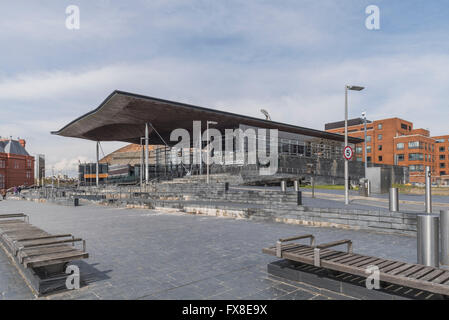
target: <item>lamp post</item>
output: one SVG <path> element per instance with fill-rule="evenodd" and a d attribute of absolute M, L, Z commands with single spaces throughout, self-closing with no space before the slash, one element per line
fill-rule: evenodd
<path fill-rule="evenodd" d="M 366 111 L 361 113 L 364 121 L 364 151 L 365 169 L 365 179 L 367 176 L 367 140 L 367 124 Z"/>
<path fill-rule="evenodd" d="M 348 145 L 348 90 L 359 91 L 360 91 L 364 89 L 364 87 L 358 86 L 352 86 L 346 85 L 345 88 L 345 149 Z M 348 205 L 349 203 L 349 174 L 348 161 L 349 160 L 345 159 L 344 167 L 345 179 L 345 204 Z"/>
<path fill-rule="evenodd" d="M 210 182 L 209 175 L 210 150 L 210 139 L 209 126 L 210 124 L 213 125 L 217 124 L 217 122 L 211 121 L 207 121 L 207 140 L 208 144 L 207 153 L 207 184 L 211 183 Z"/>

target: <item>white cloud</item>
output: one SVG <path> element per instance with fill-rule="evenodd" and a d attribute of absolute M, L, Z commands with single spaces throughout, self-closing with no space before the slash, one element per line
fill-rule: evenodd
<path fill-rule="evenodd" d="M 110 3 L 92 2 L 77 3 L 80 9 L 80 14 L 81 28 L 75 31 L 67 29 L 65 23 L 67 16 L 65 10 L 70 3 L 55 2 L 44 5 L 37 2 L 22 2 L 18 1 L 1 7 L 2 11 L 5 15 L 0 21 L 0 39 L 8 39 L 15 40 L 19 37 L 22 40 L 59 42 L 66 41 L 78 41 L 106 39 L 110 39 L 127 36 L 131 31 L 131 24 L 136 15 L 129 10 L 125 10 Z"/>
<path fill-rule="evenodd" d="M 446 84 L 449 79 L 449 55 L 434 55 L 412 56 L 399 55 L 387 57 L 376 57 L 347 61 L 337 65 L 323 64 L 317 67 L 298 64 L 273 68 L 249 66 L 244 70 L 234 64 L 218 63 L 214 64 L 163 59 L 157 59 L 137 64 L 117 64 L 79 72 L 59 71 L 20 75 L 0 80 L 0 99 L 19 101 L 33 101 L 57 115 L 67 103 L 78 104 L 80 109 L 73 113 L 73 118 L 96 107 L 114 88 L 170 99 L 257 116 L 261 116 L 259 109 L 263 107 L 269 110 L 276 120 L 323 129 L 324 122 L 342 119 L 343 91 L 345 83 L 365 85 L 367 89 L 363 92 L 350 94 L 351 114 L 356 117 L 365 108 L 372 117 L 404 117 L 418 123 L 428 122 L 438 133 L 447 127 L 443 116 L 436 120 L 429 110 L 447 114 L 447 101 Z M 45 129 L 55 130 L 55 120 L 45 120 Z M 45 101 L 51 100 L 55 105 L 45 106 Z"/>

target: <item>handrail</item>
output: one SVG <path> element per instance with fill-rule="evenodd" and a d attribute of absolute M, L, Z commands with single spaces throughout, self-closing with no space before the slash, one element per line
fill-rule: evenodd
<path fill-rule="evenodd" d="M 347 239 L 343 240 L 341 240 L 327 243 L 319 245 L 315 248 L 314 249 L 314 264 L 317 268 L 321 266 L 321 255 L 320 257 L 321 250 L 345 244 L 347 244 L 347 253 L 352 253 L 353 251 L 352 241 Z"/>
<path fill-rule="evenodd" d="M 315 237 L 311 234 L 307 234 L 305 235 L 298 236 L 287 238 L 279 239 L 276 244 L 276 256 L 280 258 L 282 257 L 282 244 L 286 242 L 289 242 L 294 240 L 298 240 L 310 238 L 310 246 L 314 247 L 315 245 Z"/>

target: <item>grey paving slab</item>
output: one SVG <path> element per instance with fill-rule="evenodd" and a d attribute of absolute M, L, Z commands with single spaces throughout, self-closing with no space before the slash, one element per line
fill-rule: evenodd
<path fill-rule="evenodd" d="M 116 208 L 92 205 L 76 207 L 59 206 L 52 204 L 8 200 L 0 202 L 0 213 L 23 212 L 30 215 L 30 222 L 51 233 L 71 233 L 86 239 L 89 259 L 79 263 L 81 276 L 88 284 L 79 290 L 51 295 L 44 299 L 293 299 L 344 298 L 316 287 L 271 276 L 266 271 L 266 265 L 277 258 L 261 254 L 261 248 L 275 244 L 276 238 L 306 233 L 315 233 L 318 242 L 326 242 L 346 238 L 353 239 L 355 252 L 416 263 L 416 239 L 412 237 L 346 230 L 260 222 L 175 213 L 164 213 L 153 210 Z M 33 299 L 31 293 L 8 258 L 0 251 L 0 299 Z"/>

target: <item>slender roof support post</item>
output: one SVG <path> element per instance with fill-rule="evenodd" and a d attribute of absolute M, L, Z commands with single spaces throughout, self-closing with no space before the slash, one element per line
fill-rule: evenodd
<path fill-rule="evenodd" d="M 145 123 L 145 181 L 147 185 L 149 182 L 149 141 L 149 124 L 147 123 Z"/>
<path fill-rule="evenodd" d="M 140 143 L 141 152 L 140 167 L 140 186 L 144 185 L 143 184 L 144 170 L 144 150 L 142 141 L 143 139 L 141 136 Z"/>
<path fill-rule="evenodd" d="M 97 141 L 96 146 L 96 186 L 99 187 L 99 141 Z"/>

